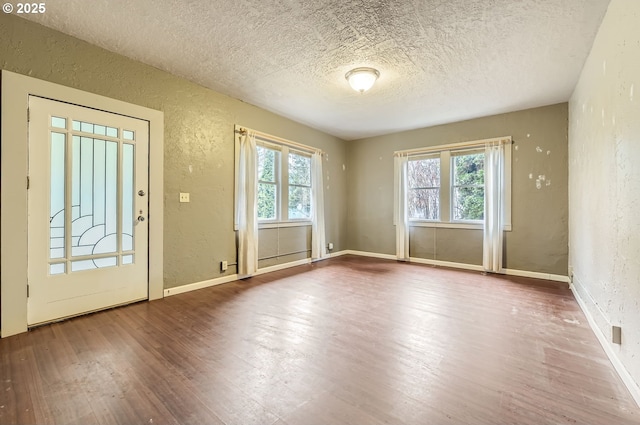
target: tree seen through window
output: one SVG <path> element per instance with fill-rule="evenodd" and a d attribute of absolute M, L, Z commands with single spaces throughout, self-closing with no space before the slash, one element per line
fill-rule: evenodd
<path fill-rule="evenodd" d="M 479 152 L 470 154 L 452 156 L 453 179 L 452 192 L 452 210 L 453 220 L 470 221 L 484 220 L 484 153 Z"/>
<path fill-rule="evenodd" d="M 311 157 L 303 154 L 290 151 L 288 147 L 283 147 L 279 149 L 258 145 L 257 149 L 258 177 L 257 197 L 258 203 L 258 220 L 285 220 L 311 219 Z"/>

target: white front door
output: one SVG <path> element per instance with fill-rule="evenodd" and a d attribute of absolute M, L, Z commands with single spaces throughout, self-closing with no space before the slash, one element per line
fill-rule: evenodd
<path fill-rule="evenodd" d="M 28 280 L 28 325 L 38 324 L 148 298 L 148 166 L 149 122 L 116 114 L 31 96 L 29 101 Z"/>

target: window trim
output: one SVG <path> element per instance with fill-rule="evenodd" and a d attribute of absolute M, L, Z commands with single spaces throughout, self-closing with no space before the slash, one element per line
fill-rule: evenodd
<path fill-rule="evenodd" d="M 322 150 L 306 145 L 241 126 L 236 124 L 234 127 L 235 138 L 234 160 L 235 165 L 234 198 L 234 230 L 238 231 L 237 214 L 237 201 L 239 191 L 237 173 L 239 162 L 239 149 L 240 139 L 237 135 L 244 134 L 248 131 L 253 131 L 256 138 L 256 145 L 279 151 L 280 162 L 282 165 L 283 151 L 292 152 L 311 157 L 316 153 L 322 153 Z M 313 222 L 314 217 L 282 220 L 280 213 L 278 213 L 276 219 L 270 220 L 264 220 L 258 219 L 258 229 L 288 227 L 311 226 Z M 281 196 L 284 192 L 280 186 L 277 200 L 281 212 L 283 207 L 288 208 L 288 167 L 283 167 L 286 168 L 285 173 L 280 173 L 280 178 L 287 182 L 287 191 L 286 196 Z M 313 172 L 311 171 L 310 181 L 313 186 Z"/>
<path fill-rule="evenodd" d="M 489 143 L 503 143 L 505 147 L 505 162 L 504 166 L 505 180 L 505 190 L 504 231 L 512 231 L 512 221 L 511 214 L 512 206 L 511 199 L 512 177 L 512 136 L 501 137 L 456 143 L 398 151 L 394 151 L 394 156 L 401 155 L 407 155 L 409 161 L 420 159 L 433 155 L 440 155 L 441 160 L 440 165 L 440 220 L 408 219 L 409 227 L 457 228 L 462 229 L 472 229 L 483 230 L 485 221 L 470 221 L 452 220 L 452 203 L 451 198 L 453 176 L 451 166 L 451 157 L 459 152 L 482 150 Z M 396 224 L 394 216 L 394 225 Z"/>
<path fill-rule="evenodd" d="M 299 220 L 294 220 L 285 222 L 279 221 L 267 221 L 259 222 L 258 227 L 260 229 L 282 228 L 297 227 L 312 226 L 312 222 L 308 220 L 304 220 L 297 219 Z"/>

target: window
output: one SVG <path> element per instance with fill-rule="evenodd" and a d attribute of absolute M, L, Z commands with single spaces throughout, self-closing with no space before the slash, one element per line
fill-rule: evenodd
<path fill-rule="evenodd" d="M 410 219 L 439 220 L 440 216 L 440 157 L 436 157 L 413 160 L 408 162 L 408 215 Z"/>
<path fill-rule="evenodd" d="M 465 228 L 481 228 L 484 221 L 485 199 L 485 149 L 477 146 L 465 146 L 447 145 L 440 148 L 427 148 L 422 152 L 415 150 L 411 152 L 407 164 L 406 196 L 407 204 L 407 216 L 412 226 L 458 227 Z M 511 163 L 511 144 L 506 144 L 504 172 L 505 184 L 505 200 L 504 221 L 506 231 L 511 229 L 510 183 Z"/>
<path fill-rule="evenodd" d="M 452 217 L 453 221 L 480 221 L 484 219 L 484 151 L 470 153 L 452 153 L 451 162 L 452 174 L 451 195 Z"/>
<path fill-rule="evenodd" d="M 259 144 L 257 148 L 258 160 L 258 218 L 259 222 L 275 221 L 286 221 L 303 220 L 307 221 L 311 219 L 311 159 L 310 155 L 292 150 L 288 147 L 268 144 Z M 286 158 L 286 162 L 281 159 Z"/>
<path fill-rule="evenodd" d="M 258 162 L 258 220 L 273 220 L 277 219 L 278 192 L 278 182 L 277 177 L 279 173 L 277 173 L 279 161 L 280 152 L 263 146 L 257 146 Z"/>
<path fill-rule="evenodd" d="M 311 158 L 301 154 L 290 152 L 288 163 L 289 188 L 288 207 L 288 219 L 311 219 Z"/>

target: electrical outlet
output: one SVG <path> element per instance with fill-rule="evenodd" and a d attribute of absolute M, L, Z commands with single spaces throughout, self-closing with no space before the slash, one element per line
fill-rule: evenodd
<path fill-rule="evenodd" d="M 221 269 L 221 271 L 226 271 L 228 267 L 228 262 L 226 261 L 221 261 L 220 265 Z"/>
<path fill-rule="evenodd" d="M 615 326 L 612 326 L 612 342 L 615 344 L 620 344 L 622 343 L 621 332 L 621 327 L 617 326 L 613 325 Z"/>
<path fill-rule="evenodd" d="M 180 195 L 179 199 L 180 203 L 186 203 L 190 202 L 190 194 L 188 193 L 180 193 Z"/>
<path fill-rule="evenodd" d="M 568 276 L 571 284 L 572 282 L 573 284 L 574 277 L 574 273 L 573 268 L 570 264 L 568 267 Z"/>
<path fill-rule="evenodd" d="M 328 250 L 333 250 L 334 246 L 333 247 L 333 243 L 329 242 L 331 243 L 328 243 Z"/>

